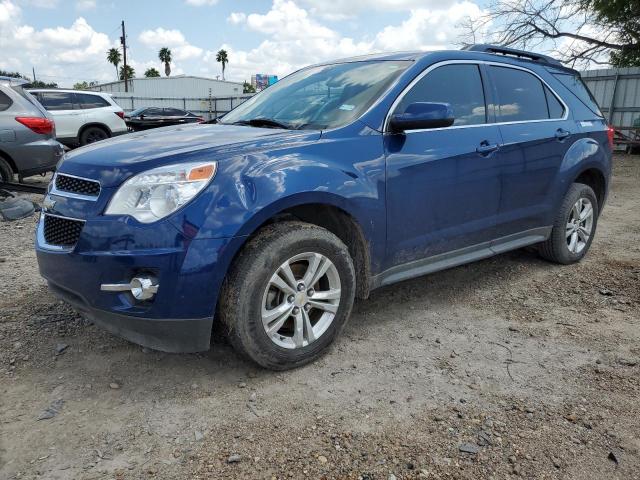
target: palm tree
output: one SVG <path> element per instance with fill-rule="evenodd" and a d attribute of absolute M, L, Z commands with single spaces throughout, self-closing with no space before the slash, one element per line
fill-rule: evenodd
<path fill-rule="evenodd" d="M 172 56 L 171 51 L 169 48 L 164 47 L 160 49 L 159 53 L 159 57 L 160 61 L 164 63 L 165 67 L 165 72 L 166 76 L 169 76 L 171 72 L 170 64 L 172 60 Z"/>
<path fill-rule="evenodd" d="M 128 80 L 135 78 L 135 70 L 130 65 L 126 65 L 127 79 Z M 119 78 L 120 80 L 124 80 L 124 76 L 125 66 L 122 66 L 120 69 Z"/>
<path fill-rule="evenodd" d="M 157 69 L 156 69 L 152 67 L 152 68 L 147 69 L 144 74 L 144 76 L 148 78 L 155 77 L 160 77 L 160 74 Z"/>
<path fill-rule="evenodd" d="M 216 57 L 216 61 L 221 63 L 222 65 L 222 79 L 225 80 L 225 68 L 227 63 L 229 62 L 227 50 L 222 49 L 217 52 Z"/>
<path fill-rule="evenodd" d="M 113 64 L 116 70 L 116 76 L 118 76 L 118 65 L 120 64 L 121 60 L 121 55 L 120 51 L 116 48 L 110 48 L 107 53 L 107 61 L 112 64 Z"/>

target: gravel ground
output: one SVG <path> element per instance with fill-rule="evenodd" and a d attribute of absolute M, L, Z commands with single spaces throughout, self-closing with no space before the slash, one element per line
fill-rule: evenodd
<path fill-rule="evenodd" d="M 616 156 L 612 190 L 590 253 L 582 264 L 565 267 L 543 262 L 532 250 L 523 250 L 377 290 L 368 301 L 359 301 L 342 338 L 326 356 L 310 366 L 282 374 L 261 370 L 237 357 L 226 344 L 218 342 L 205 354 L 173 355 L 149 351 L 109 335 L 78 317 L 71 309 L 53 298 L 38 275 L 32 244 L 35 218 L 0 225 L 0 478 L 94 479 L 209 478 L 482 479 L 486 478 L 633 479 L 640 476 L 640 157 Z"/>

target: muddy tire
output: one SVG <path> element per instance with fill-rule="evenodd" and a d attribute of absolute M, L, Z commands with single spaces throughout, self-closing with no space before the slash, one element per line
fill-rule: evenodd
<path fill-rule="evenodd" d="M 542 257 L 555 263 L 568 264 L 579 262 L 587 253 L 595 235 L 599 213 L 599 205 L 594 191 L 587 185 L 579 183 L 574 183 L 566 194 L 556 215 L 551 235 L 548 239 L 539 246 L 539 252 Z"/>
<path fill-rule="evenodd" d="M 323 354 L 342 330 L 351 312 L 355 291 L 355 271 L 348 249 L 340 239 L 327 230 L 314 225 L 295 221 L 287 221 L 266 226 L 245 246 L 231 267 L 222 289 L 218 312 L 230 343 L 241 354 L 268 369 L 284 370 L 298 367 L 313 361 Z"/>

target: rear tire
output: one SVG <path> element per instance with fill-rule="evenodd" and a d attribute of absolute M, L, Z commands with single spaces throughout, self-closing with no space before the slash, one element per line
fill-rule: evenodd
<path fill-rule="evenodd" d="M 587 185 L 579 183 L 573 183 L 567 192 L 558 210 L 550 237 L 539 246 L 539 252 L 542 257 L 553 262 L 563 264 L 571 264 L 581 261 L 588 251 L 595 235 L 599 213 L 599 207 L 597 198 L 592 188 Z"/>
<path fill-rule="evenodd" d="M 245 246 L 231 267 L 222 289 L 218 313 L 227 333 L 228 339 L 236 351 L 267 369 L 284 370 L 298 367 L 313 361 L 323 354 L 343 328 L 351 312 L 355 293 L 355 270 L 347 248 L 339 238 L 324 228 L 297 221 L 287 221 L 266 226 Z"/>
<path fill-rule="evenodd" d="M 80 136 L 80 145 L 83 146 L 99 141 L 104 140 L 110 137 L 108 132 L 102 128 L 98 127 L 89 127 L 84 130 Z"/>
<path fill-rule="evenodd" d="M 5 182 L 12 182 L 14 179 L 14 174 L 12 169 L 8 162 L 4 158 L 0 157 L 0 181 Z"/>

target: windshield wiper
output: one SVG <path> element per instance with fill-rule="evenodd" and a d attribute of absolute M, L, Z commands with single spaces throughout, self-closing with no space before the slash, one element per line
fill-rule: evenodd
<path fill-rule="evenodd" d="M 278 128 L 287 129 L 291 129 L 294 127 L 292 125 L 268 118 L 259 117 L 247 120 L 241 120 L 231 123 L 234 125 L 247 125 L 257 127 Z"/>

